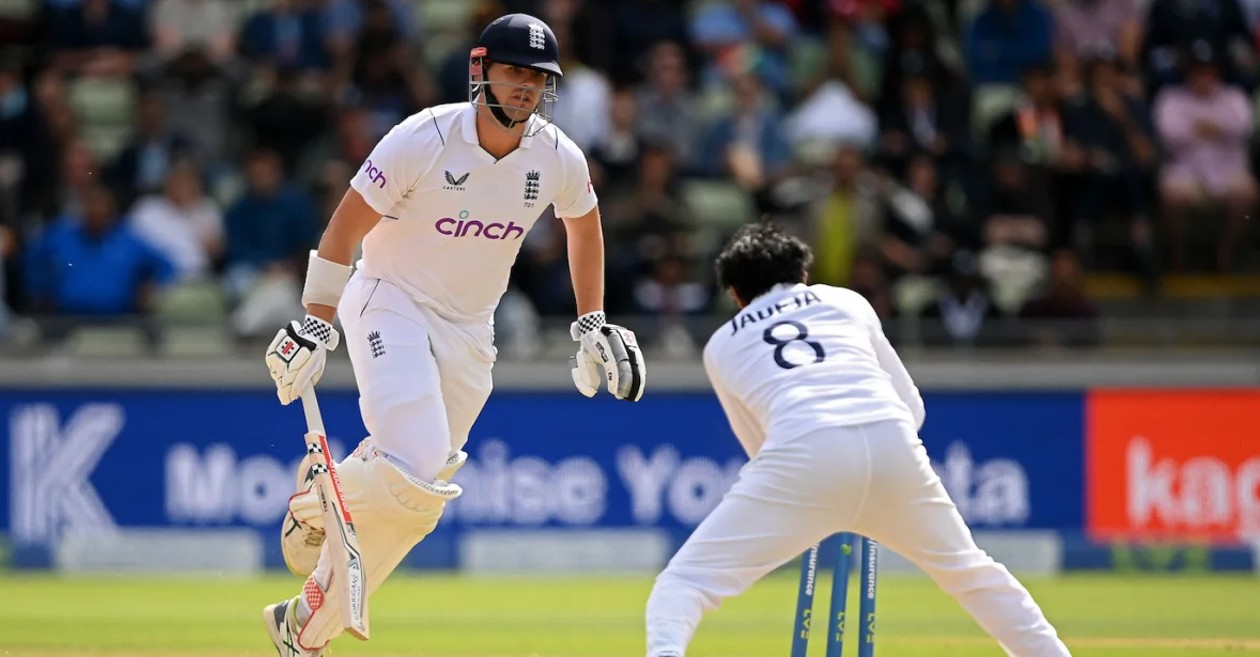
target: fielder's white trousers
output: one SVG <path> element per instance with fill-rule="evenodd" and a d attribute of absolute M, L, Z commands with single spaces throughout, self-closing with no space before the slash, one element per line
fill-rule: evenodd
<path fill-rule="evenodd" d="M 857 426 L 825 429 L 765 448 L 744 467 L 736 484 L 683 545 L 657 579 L 647 605 L 647 655 L 684 655 L 704 612 L 716 609 L 724 598 L 740 594 L 766 574 L 807 550 L 810 546 L 837 532 L 853 532 L 867 536 L 914 562 L 959 603 L 1012 657 L 1064 657 L 1070 654 L 1026 589 L 1002 566 L 977 547 L 965 523 L 934 471 L 914 428 L 907 422 L 886 421 Z"/>
<path fill-rule="evenodd" d="M 398 460 L 415 476 L 428 480 L 434 479 L 450 455 L 464 447 L 470 430 L 492 390 L 491 370 L 495 355 L 491 325 L 454 324 L 419 304 L 392 283 L 355 273 L 348 283 L 339 306 L 338 313 L 360 396 L 360 410 L 365 425 L 377 448 Z"/>

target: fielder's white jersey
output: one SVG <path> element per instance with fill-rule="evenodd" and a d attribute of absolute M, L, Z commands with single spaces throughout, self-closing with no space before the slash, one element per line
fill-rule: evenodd
<path fill-rule="evenodd" d="M 584 154 L 557 126 L 550 125 L 531 137 L 523 138 L 518 148 L 498 161 L 481 147 L 477 137 L 475 108 L 468 101 L 427 108 L 396 125 L 377 145 L 350 184 L 383 217 L 364 239 L 359 269 L 367 276 L 391 281 L 413 298 L 454 322 L 488 323 L 508 284 L 509 274 L 527 232 L 550 204 L 559 218 L 580 217 L 597 205 Z"/>
<path fill-rule="evenodd" d="M 915 384 L 884 334 L 876 312 L 864 298 L 851 290 L 824 285 L 801 285 L 779 285 L 754 300 L 714 333 L 704 349 L 704 366 L 735 434 L 750 457 L 757 454 L 765 444 L 786 440 L 827 427 L 857 425 L 881 420 L 904 419 L 919 427 L 924 419 L 924 405 Z"/>

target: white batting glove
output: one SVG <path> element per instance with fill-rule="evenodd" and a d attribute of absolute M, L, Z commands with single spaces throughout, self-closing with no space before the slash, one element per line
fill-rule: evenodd
<path fill-rule="evenodd" d="M 327 352 L 335 350 L 340 340 L 339 332 L 328 322 L 308 314 L 302 322 L 292 321 L 278 332 L 266 352 L 266 362 L 271 376 L 277 387 L 277 395 L 283 405 L 289 404 L 318 382 L 325 368 Z"/>
<path fill-rule="evenodd" d="M 642 397 L 646 382 L 646 366 L 634 333 L 623 327 L 606 323 L 603 311 L 595 311 L 581 316 L 571 324 L 571 336 L 580 346 L 575 356 L 570 357 L 571 374 L 578 391 L 586 397 L 593 397 L 599 389 L 601 381 L 606 382 L 608 391 L 620 400 L 637 401 Z"/>

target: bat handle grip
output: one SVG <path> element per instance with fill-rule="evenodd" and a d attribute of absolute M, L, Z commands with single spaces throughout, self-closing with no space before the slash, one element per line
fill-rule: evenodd
<path fill-rule="evenodd" d="M 324 425 L 314 387 L 310 386 L 307 390 L 302 393 L 301 398 L 309 433 L 317 434 L 322 436 L 326 436 Z"/>

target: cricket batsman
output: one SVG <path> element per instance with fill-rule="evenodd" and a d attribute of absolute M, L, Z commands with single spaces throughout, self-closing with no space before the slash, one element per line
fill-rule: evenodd
<path fill-rule="evenodd" d="M 812 255 L 805 244 L 767 223 L 741 228 L 716 260 L 717 278 L 740 308 L 737 316 L 716 331 L 704 349 L 704 367 L 737 439 L 750 457 L 735 485 L 683 545 L 657 579 L 646 608 L 648 657 L 683 657 L 704 612 L 716 609 L 723 599 L 740 594 L 759 579 L 833 533 L 850 532 L 865 535 L 909 559 L 955 599 L 1013 657 L 1069 657 L 1069 652 L 1026 589 L 1002 566 L 980 549 L 933 469 L 918 433 L 926 414 L 919 391 L 888 340 L 870 303 L 851 290 L 805 282 Z"/>
<path fill-rule="evenodd" d="M 449 481 L 467 457 L 462 448 L 492 389 L 493 313 L 507 287 L 509 273 L 528 230 L 549 205 L 564 224 L 578 316 L 570 328 L 578 350 L 570 360 L 573 381 L 583 396 L 594 397 L 602 382 L 617 399 L 639 401 L 646 381 L 645 365 L 633 332 L 606 322 L 603 310 L 604 251 L 600 217 L 584 154 L 550 119 L 557 96 L 559 46 L 551 29 L 538 18 L 511 13 L 486 26 L 469 58 L 469 101 L 427 108 L 407 118 L 382 138 L 352 180 L 310 260 L 302 297 L 308 314 L 279 330 L 265 357 L 281 403 L 288 405 L 320 380 L 328 354 L 344 341 L 332 321 L 339 316 L 360 396 L 360 411 L 369 435 L 338 468 L 344 494 L 355 520 L 370 595 L 437 524 L 447 503 L 462 492 Z M 281 657 L 318 657 L 340 632 L 338 587 L 330 587 L 331 571 L 319 507 L 304 460 L 282 532 L 282 548 L 288 568 L 306 580 L 300 594 L 264 609 L 269 637 Z M 351 259 L 361 241 L 362 257 L 352 270 Z"/>

